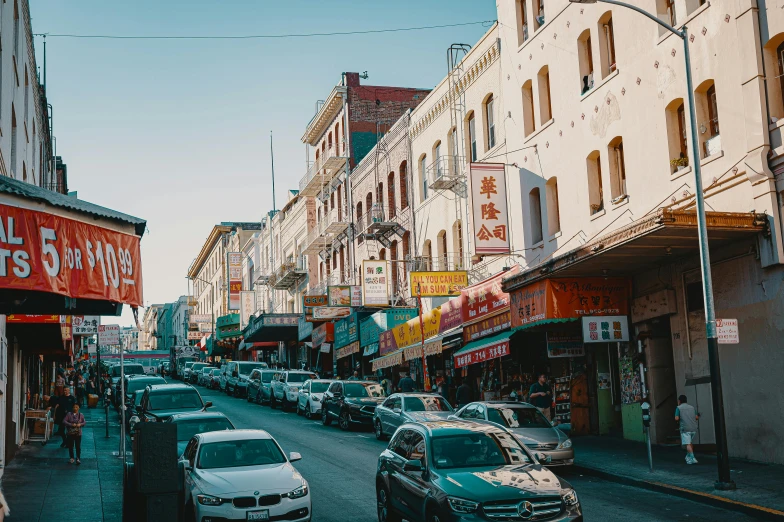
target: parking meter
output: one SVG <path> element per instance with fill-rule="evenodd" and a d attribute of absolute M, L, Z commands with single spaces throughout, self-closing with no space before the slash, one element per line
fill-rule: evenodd
<path fill-rule="evenodd" d="M 650 413 L 650 404 L 646 401 L 641 404 L 643 425 L 646 427 L 650 427 L 651 420 Z"/>

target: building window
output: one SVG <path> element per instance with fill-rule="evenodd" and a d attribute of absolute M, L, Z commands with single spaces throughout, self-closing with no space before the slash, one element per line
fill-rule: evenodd
<path fill-rule="evenodd" d="M 392 281 L 392 285 L 393 295 L 397 295 L 399 291 L 399 284 L 400 280 L 398 272 L 398 243 L 396 240 L 391 242 L 390 249 L 391 269 Z"/>
<path fill-rule="evenodd" d="M 536 31 L 545 24 L 545 0 L 533 0 L 534 12 L 534 27 Z"/>
<path fill-rule="evenodd" d="M 718 109 L 716 89 L 713 80 L 707 80 L 695 90 L 695 96 L 699 138 L 704 157 L 708 157 L 721 151 L 721 147 Z"/>
<path fill-rule="evenodd" d="M 437 242 L 438 266 L 434 267 L 438 270 L 449 270 L 448 265 L 448 254 L 446 232 L 445 230 L 441 230 L 438 234 L 437 238 Z"/>
<path fill-rule="evenodd" d="M 383 182 L 380 182 L 377 187 L 376 200 L 376 206 L 374 214 L 374 219 L 378 221 L 386 221 L 386 212 L 384 212 L 383 204 L 384 200 L 384 187 Z"/>
<path fill-rule="evenodd" d="M 369 192 L 366 197 L 366 211 L 367 209 L 366 218 L 366 228 L 370 228 L 372 221 L 372 217 L 373 199 L 372 192 Z"/>
<path fill-rule="evenodd" d="M 593 151 L 587 158 L 588 192 L 589 196 L 590 214 L 592 215 L 604 210 L 602 178 L 600 155 L 599 151 Z"/>
<path fill-rule="evenodd" d="M 536 127 L 534 113 L 534 106 L 532 82 L 533 81 L 529 80 L 523 84 L 522 90 L 523 114 L 524 131 L 524 135 L 527 136 L 533 133 Z"/>
<path fill-rule="evenodd" d="M 419 173 L 421 184 L 421 201 L 425 201 L 428 197 L 428 183 L 427 176 L 426 155 L 422 155 L 419 161 Z"/>
<path fill-rule="evenodd" d="M 584 94 L 592 89 L 594 85 L 592 50 L 592 43 L 589 29 L 585 29 L 578 39 L 578 49 L 579 69 L 581 89 L 581 94 Z"/>
<path fill-rule="evenodd" d="M 685 118 L 685 107 L 683 99 L 675 99 L 666 108 L 665 112 L 667 129 L 669 158 L 671 172 L 675 172 L 688 166 L 687 130 Z"/>
<path fill-rule="evenodd" d="M 542 124 L 548 122 L 552 117 L 552 107 L 550 93 L 550 86 L 549 69 L 546 65 L 538 72 L 538 86 L 539 100 L 540 120 Z"/>
<path fill-rule="evenodd" d="M 17 141 L 18 137 L 17 126 L 17 121 L 14 108 L 12 103 L 12 119 L 11 141 L 10 162 L 11 166 L 10 170 L 13 178 L 16 178 L 17 158 Z"/>
<path fill-rule="evenodd" d="M 385 260 L 387 259 L 386 254 L 386 249 L 382 248 L 379 253 L 379 259 L 381 260 Z"/>
<path fill-rule="evenodd" d="M 491 93 L 488 97 L 485 103 L 485 117 L 487 136 L 486 150 L 490 150 L 495 146 L 496 142 L 494 112 L 494 99 Z"/>
<path fill-rule="evenodd" d="M 529 221 L 531 228 L 532 240 L 532 244 L 536 244 L 543 241 L 542 217 L 540 195 L 540 191 L 538 187 L 533 189 L 529 193 Z"/>
<path fill-rule="evenodd" d="M 356 206 L 356 217 L 355 221 L 361 229 L 363 217 L 363 209 L 362 204 L 360 201 Z M 363 241 L 363 237 L 362 234 L 358 234 L 358 242 L 360 245 Z"/>
<path fill-rule="evenodd" d="M 608 154 L 610 170 L 611 192 L 611 197 L 612 203 L 618 203 L 627 197 L 627 191 L 624 152 L 622 138 L 617 136 L 610 143 L 608 147 Z"/>
<path fill-rule="evenodd" d="M 401 210 L 408 207 L 407 180 L 407 162 L 403 161 L 399 168 L 400 202 L 400 206 Z"/>
<path fill-rule="evenodd" d="M 772 73 L 768 72 L 768 79 L 765 83 L 767 88 L 769 103 L 770 115 L 771 119 L 769 123 L 773 123 L 784 118 L 784 33 L 779 33 L 771 38 L 763 50 L 763 54 L 765 61 L 765 66 L 767 71 L 775 71 L 776 80 L 769 79 Z"/>
<path fill-rule="evenodd" d="M 387 192 L 387 196 L 389 208 L 388 214 L 390 219 L 394 218 L 396 215 L 396 209 L 395 182 L 395 172 L 390 172 L 388 176 Z"/>
<path fill-rule="evenodd" d="M 522 45 L 529 37 L 528 28 L 527 10 L 526 5 L 529 0 L 517 0 L 516 2 L 518 25 L 518 45 Z"/>
<path fill-rule="evenodd" d="M 448 135 L 449 159 L 449 170 L 452 175 L 455 176 L 458 174 L 458 160 L 459 156 L 458 149 L 458 140 L 456 128 L 453 127 L 450 131 Z"/>
<path fill-rule="evenodd" d="M 14 56 L 16 57 L 16 61 L 17 67 L 20 60 L 19 53 L 19 24 L 20 26 L 19 13 L 18 3 L 16 0 L 14 3 L 14 26 L 13 30 L 14 48 Z"/>
<path fill-rule="evenodd" d="M 402 240 L 402 249 L 401 258 L 406 261 L 410 260 L 410 232 L 406 231 L 403 235 Z M 406 274 L 406 268 L 407 264 L 405 262 L 403 265 L 403 271 L 404 277 Z"/>
<path fill-rule="evenodd" d="M 468 161 L 473 162 L 477 161 L 477 145 L 476 128 L 474 112 L 473 111 L 468 114 L 467 120 L 467 132 L 469 147 L 469 156 Z"/>
<path fill-rule="evenodd" d="M 547 215 L 548 233 L 551 237 L 561 231 L 560 222 L 560 216 L 558 190 L 557 177 L 551 177 L 546 184 L 546 195 Z"/>
<path fill-rule="evenodd" d="M 430 240 L 425 240 L 423 248 L 424 270 L 429 271 L 433 270 L 432 248 L 432 244 Z"/>
<path fill-rule="evenodd" d="M 453 243 L 456 247 L 454 255 L 454 265 L 453 269 L 458 270 L 462 269 L 464 264 L 463 253 L 464 255 L 463 246 L 463 234 L 461 221 L 457 220 L 453 225 Z"/>
<path fill-rule="evenodd" d="M 328 134 L 328 143 L 327 147 L 329 151 L 332 151 L 333 143 L 333 139 L 332 132 L 331 132 L 329 133 Z"/>
<path fill-rule="evenodd" d="M 432 151 L 433 155 L 433 162 L 435 169 L 435 179 L 437 180 L 441 178 L 445 173 L 445 171 L 441 154 L 441 142 L 442 141 L 438 140 L 433 147 Z"/>
<path fill-rule="evenodd" d="M 604 78 L 617 69 L 616 62 L 615 49 L 613 21 L 611 12 L 607 12 L 600 18 L 599 23 L 600 46 L 602 78 Z"/>

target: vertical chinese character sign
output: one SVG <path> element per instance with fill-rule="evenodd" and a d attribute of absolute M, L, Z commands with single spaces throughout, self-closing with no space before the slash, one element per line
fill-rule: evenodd
<path fill-rule="evenodd" d="M 242 290 L 242 252 L 227 252 L 228 262 L 229 299 L 228 308 L 230 310 L 240 310 L 240 293 Z"/>
<path fill-rule="evenodd" d="M 389 297 L 388 284 L 389 286 L 387 261 L 383 260 L 364 260 L 362 267 L 362 290 L 365 306 L 388 306 L 389 302 Z"/>
<path fill-rule="evenodd" d="M 244 329 L 248 325 L 250 317 L 256 312 L 256 296 L 255 291 L 241 291 L 240 294 L 241 305 L 240 318 L 240 327 Z"/>
<path fill-rule="evenodd" d="M 510 243 L 508 225 L 508 216 L 505 171 L 505 165 L 496 163 L 470 163 L 470 179 L 474 242 L 476 254 L 504 254 L 510 252 Z"/>

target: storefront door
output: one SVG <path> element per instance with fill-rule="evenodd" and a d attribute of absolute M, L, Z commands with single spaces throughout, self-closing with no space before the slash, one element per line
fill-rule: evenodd
<path fill-rule="evenodd" d="M 615 344 L 601 343 L 592 346 L 595 364 L 594 364 L 596 383 L 596 401 L 598 421 L 599 435 L 622 435 L 622 420 L 618 389 L 620 385 L 617 350 Z"/>
<path fill-rule="evenodd" d="M 674 419 L 674 413 L 677 406 L 677 394 L 670 323 L 668 317 L 645 322 L 641 326 L 650 336 L 642 341 L 645 347 L 647 372 L 646 376 L 649 394 L 649 401 L 652 406 L 651 439 L 653 444 L 678 444 L 680 440 L 677 423 Z"/>

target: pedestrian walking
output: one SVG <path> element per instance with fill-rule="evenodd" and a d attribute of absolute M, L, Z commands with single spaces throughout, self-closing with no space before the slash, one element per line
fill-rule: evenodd
<path fill-rule="evenodd" d="M 552 391 L 549 385 L 545 374 L 540 374 L 537 382 L 530 387 L 529 394 L 529 402 L 535 406 L 548 420 L 551 420 Z"/>
<path fill-rule="evenodd" d="M 461 381 L 461 382 L 457 389 L 456 394 L 456 402 L 458 407 L 462 407 L 472 402 L 472 391 L 469 385 L 465 381 Z"/>
<path fill-rule="evenodd" d="M 84 405 L 85 395 L 85 389 L 86 381 L 81 371 L 76 374 L 75 381 L 76 388 L 75 386 L 77 403 L 81 406 L 80 407 Z"/>
<path fill-rule="evenodd" d="M 50 401 L 50 405 L 54 411 L 54 417 L 55 423 L 58 427 L 58 431 L 57 435 L 62 438 L 61 448 L 67 447 L 66 440 L 66 430 L 63 423 L 66 416 L 73 408 L 76 403 L 75 398 L 70 393 L 70 389 L 66 386 L 61 397 L 52 397 Z"/>
<path fill-rule="evenodd" d="M 697 464 L 698 462 L 694 456 L 692 443 L 697 434 L 698 426 L 699 414 L 693 406 L 687 403 L 687 397 L 681 394 L 678 399 L 678 405 L 675 411 L 675 419 L 679 424 L 682 445 L 685 446 L 687 453 L 685 458 L 686 464 Z"/>
<path fill-rule="evenodd" d="M 359 376 L 359 372 L 355 370 L 353 373 L 353 375 L 346 380 L 355 381 L 356 381 L 360 380 Z"/>
<path fill-rule="evenodd" d="M 414 392 L 415 382 L 411 378 L 408 373 L 404 373 L 403 376 L 398 383 L 398 387 L 401 392 Z"/>
<path fill-rule="evenodd" d="M 74 404 L 72 411 L 67 414 L 63 422 L 67 429 L 67 443 L 70 458 L 69 462 L 80 466 L 82 430 L 86 423 L 84 415 L 79 412 L 80 408 L 78 404 Z M 74 456 L 76 457 L 74 461 Z"/>

